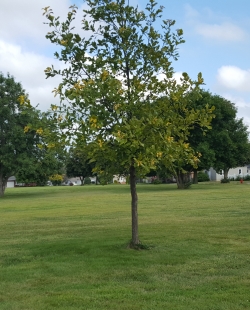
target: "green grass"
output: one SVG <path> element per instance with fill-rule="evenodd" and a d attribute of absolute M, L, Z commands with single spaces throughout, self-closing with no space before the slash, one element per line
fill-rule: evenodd
<path fill-rule="evenodd" d="M 231 310 L 250 309 L 250 185 L 246 182 L 241 185 L 237 182 L 228 184 L 207 183 L 194 186 L 189 190 L 178 191 L 175 185 L 138 185 L 139 201 L 139 225 L 140 239 L 150 249 L 138 251 L 127 248 L 131 235 L 131 220 L 129 187 L 125 185 L 70 187 L 23 188 L 7 189 L 5 197 L 0 200 L 0 310 L 83 309 L 126 309 L 131 310 L 154 309 Z"/>

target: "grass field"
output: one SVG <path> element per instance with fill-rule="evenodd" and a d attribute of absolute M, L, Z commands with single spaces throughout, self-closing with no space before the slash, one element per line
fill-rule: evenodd
<path fill-rule="evenodd" d="M 148 246 L 148 250 L 135 251 L 127 248 L 131 234 L 130 196 L 128 186 L 122 185 L 71 187 L 21 188 L 7 189 L 5 197 L 0 200 L 0 310 L 101 309 L 168 309 L 227 310 L 250 309 L 250 184 L 234 183 L 227 184 L 201 184 L 193 186 L 190 190 L 177 190 L 175 185 L 138 185 L 139 201 L 139 233 L 141 241 Z"/>

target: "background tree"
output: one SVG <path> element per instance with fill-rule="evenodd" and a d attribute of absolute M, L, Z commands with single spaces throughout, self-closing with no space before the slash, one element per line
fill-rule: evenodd
<path fill-rule="evenodd" d="M 64 170 L 65 158 L 64 154 L 58 152 L 57 150 L 48 148 L 45 144 L 41 147 L 34 146 L 33 156 L 29 156 L 26 160 L 20 167 L 15 175 L 18 183 L 28 183 L 32 182 L 38 184 L 36 185 L 42 186 L 46 185 L 48 180 L 49 180 L 50 176 L 59 174 L 59 175 L 63 174 Z"/>
<path fill-rule="evenodd" d="M 250 156 L 248 136 L 248 130 L 247 126 L 243 124 L 243 120 L 237 118 L 237 109 L 233 103 L 218 95 L 214 95 L 207 91 L 203 91 L 201 98 L 194 100 L 194 104 L 196 107 L 209 105 L 210 107 L 215 106 L 214 117 L 211 123 L 211 130 L 208 130 L 204 136 L 201 130 L 195 128 L 192 132 L 189 138 L 192 148 L 202 153 L 199 165 L 198 163 L 199 170 L 206 169 L 213 167 L 217 172 L 224 171 L 224 178 L 228 179 L 228 172 L 230 168 L 234 168 L 238 166 L 243 166 L 250 162 Z"/>
<path fill-rule="evenodd" d="M 0 72 L 0 196 L 4 195 L 8 177 L 15 175 L 19 182 L 28 182 L 45 183 L 50 175 L 58 171 L 61 161 L 58 154 L 54 147 L 49 141 L 49 135 L 54 142 L 57 135 L 55 122 L 51 120 L 49 114 L 42 113 L 37 109 L 31 106 L 27 95 L 20 84 L 15 81 L 13 77 L 8 74 L 6 77 Z"/>
<path fill-rule="evenodd" d="M 62 174 L 65 163 L 65 153 L 58 138 L 59 135 L 57 126 L 54 119 L 51 115 L 51 113 L 38 111 L 40 110 L 35 109 L 32 115 L 24 130 L 26 134 L 31 136 L 29 155 L 20 167 L 15 175 L 19 183 L 26 183 L 33 182 L 39 185 L 46 185 L 49 177 L 53 175 Z"/>
<path fill-rule="evenodd" d="M 48 78 L 61 74 L 62 82 L 54 92 L 61 97 L 62 103 L 57 112 L 61 114 L 65 121 L 61 122 L 69 132 L 72 127 L 78 130 L 72 134 L 88 140 L 92 147 L 90 156 L 96 163 L 96 169 L 102 170 L 104 160 L 106 166 L 115 173 L 122 172 L 129 175 L 130 183 L 132 218 L 132 236 L 131 247 L 137 247 L 140 243 L 138 229 L 138 224 L 136 180 L 137 175 L 144 174 L 156 165 L 164 152 L 165 160 L 171 163 L 173 158 L 181 153 L 187 155 L 187 161 L 195 164 L 197 160 L 193 153 L 184 151 L 189 148 L 185 143 L 191 126 L 196 122 L 200 123 L 205 126 L 209 124 L 209 110 L 197 111 L 190 109 L 185 94 L 192 89 L 194 93 L 199 93 L 199 86 L 203 81 L 200 74 L 197 81 L 191 81 L 187 74 L 184 74 L 181 84 L 177 84 L 173 77 L 173 70 L 171 61 L 178 58 L 177 48 L 179 44 L 183 43 L 182 30 L 172 31 L 174 20 L 162 20 L 163 7 L 157 7 L 155 0 L 150 0 L 146 7 L 145 11 L 139 11 L 137 7 L 126 5 L 125 0 L 85 0 L 88 7 L 84 12 L 82 28 L 86 35 L 82 37 L 73 31 L 71 24 L 75 17 L 77 8 L 73 6 L 69 12 L 66 21 L 61 22 L 48 7 L 44 9 L 49 25 L 54 29 L 45 36 L 52 42 L 60 46 L 61 50 L 60 54 L 56 52 L 55 57 L 67 64 L 66 69 L 58 70 L 49 66 L 45 71 Z M 156 29 L 155 24 L 159 18 L 162 22 L 161 32 Z M 69 100 L 67 104 L 63 103 L 65 99 Z M 97 161 L 101 157 L 101 164 Z"/>
<path fill-rule="evenodd" d="M 0 196 L 3 196 L 6 188 L 8 178 L 16 174 L 20 169 L 29 159 L 34 145 L 34 141 L 38 135 L 35 130 L 25 132 L 25 128 L 31 121 L 36 112 L 34 108 L 30 104 L 27 96 L 20 83 L 16 82 L 13 77 L 8 74 L 6 77 L 0 72 Z"/>
<path fill-rule="evenodd" d="M 217 172 L 224 171 L 224 178 L 228 178 L 228 172 L 230 168 L 234 168 L 238 166 L 243 166 L 250 162 L 250 154 L 248 136 L 248 129 L 246 125 L 244 125 L 242 119 L 237 119 L 237 110 L 234 104 L 222 97 L 203 90 L 200 97 L 192 98 L 192 94 L 190 94 L 190 99 L 194 108 L 199 109 L 205 108 L 207 105 L 211 108 L 214 107 L 214 117 L 211 123 L 211 129 L 204 131 L 199 124 L 195 124 L 189 135 L 188 140 L 193 150 L 201 154 L 197 165 L 197 169 L 194 169 L 194 182 L 197 183 L 197 171 L 207 169 L 207 170 L 212 166 Z M 188 166 L 183 166 L 184 169 L 188 170 L 193 169 L 190 165 Z"/>
<path fill-rule="evenodd" d="M 84 179 L 93 175 L 92 170 L 94 167 L 93 162 L 92 165 L 89 161 L 89 158 L 87 150 L 87 146 L 83 147 L 75 146 L 77 147 L 71 147 L 68 152 L 66 163 L 66 173 L 68 177 L 79 177 L 81 181 L 81 185 L 84 185 Z"/>
<path fill-rule="evenodd" d="M 215 161 L 213 167 L 219 173 L 222 169 L 224 173 L 224 179 L 228 179 L 228 173 L 229 169 L 248 164 L 250 161 L 250 152 L 248 136 L 249 135 L 248 128 L 244 123 L 242 119 L 237 119 L 236 115 L 237 111 L 233 103 L 220 97 L 214 102 L 216 107 L 215 111 L 216 117 L 213 121 L 212 124 L 213 129 L 208 137 L 210 141 L 211 148 L 215 151 Z"/>
<path fill-rule="evenodd" d="M 189 165 L 185 167 L 185 171 L 193 172 L 193 183 L 196 184 L 198 183 L 198 177 L 197 172 L 201 170 L 210 169 L 213 165 L 215 161 L 215 153 L 214 149 L 210 145 L 208 137 L 213 129 L 211 125 L 207 128 L 203 128 L 198 124 L 194 124 L 193 128 L 190 130 L 190 134 L 188 138 L 188 142 L 192 148 L 199 156 L 199 160 L 197 164 L 197 167 L 193 167 Z M 193 97 L 191 92 L 189 95 L 190 102 L 194 109 L 205 109 L 208 105 L 211 109 L 215 109 L 214 105 L 213 96 L 210 92 L 202 90 L 199 97 Z M 213 111 L 214 119 L 216 116 L 216 111 Z"/>

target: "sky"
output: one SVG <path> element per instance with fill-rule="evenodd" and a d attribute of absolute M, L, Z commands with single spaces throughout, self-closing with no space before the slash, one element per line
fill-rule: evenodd
<path fill-rule="evenodd" d="M 250 0 L 244 0 L 164 0 L 157 0 L 158 4 L 165 7 L 163 17 L 165 19 L 175 19 L 176 23 L 173 29 L 183 29 L 185 42 L 179 49 L 179 58 L 173 65 L 177 76 L 186 71 L 194 80 L 198 73 L 202 73 L 205 84 L 203 88 L 223 97 L 234 103 L 238 111 L 237 118 L 243 118 L 245 124 L 250 126 L 250 17 Z M 55 47 L 45 37 L 46 33 L 50 30 L 43 15 L 42 7 L 51 6 L 56 16 L 66 16 L 69 6 L 75 3 L 79 8 L 76 23 L 80 30 L 81 20 L 81 11 L 85 4 L 83 0 L 1 0 L 0 21 L 0 70 L 4 75 L 8 72 L 15 77 L 16 82 L 21 82 L 24 89 L 28 92 L 32 104 L 45 112 L 51 105 L 59 102 L 58 98 L 54 98 L 52 91 L 60 82 L 59 78 L 45 79 L 44 70 L 52 64 L 59 68 L 60 64 L 54 58 Z M 138 5 L 139 9 L 143 10 L 148 0 L 127 0 L 132 5 Z"/>

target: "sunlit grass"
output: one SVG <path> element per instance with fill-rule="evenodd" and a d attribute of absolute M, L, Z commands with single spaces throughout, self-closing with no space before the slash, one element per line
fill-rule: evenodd
<path fill-rule="evenodd" d="M 189 190 L 180 191 L 176 189 L 176 185 L 139 185 L 139 232 L 141 241 L 148 246 L 149 250 L 138 251 L 127 248 L 131 234 L 131 220 L 129 188 L 125 185 L 70 187 L 22 188 L 7 189 L 5 198 L 0 200 L 0 309 L 26 309 L 209 309 L 250 309 L 250 296 L 249 292 L 250 280 L 250 212 L 249 203 L 250 185 L 237 183 L 225 184 L 208 183 L 194 186 Z"/>

